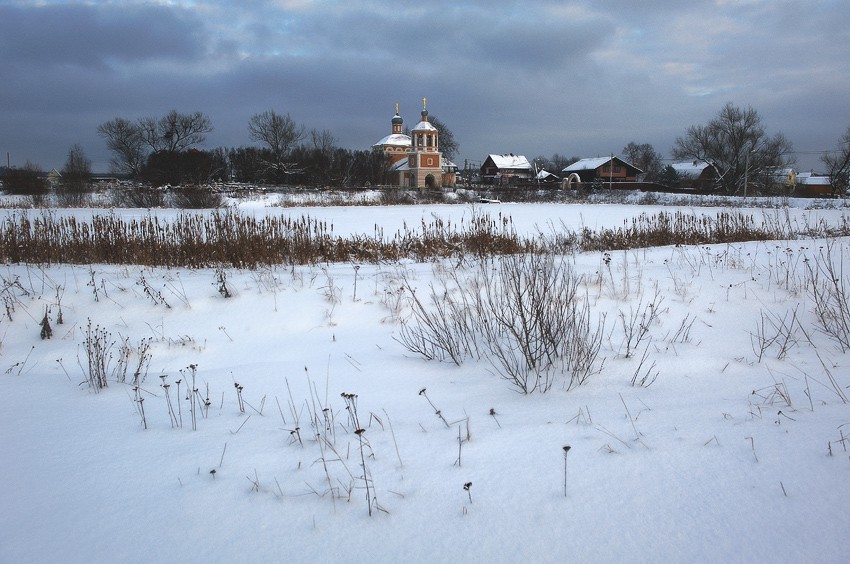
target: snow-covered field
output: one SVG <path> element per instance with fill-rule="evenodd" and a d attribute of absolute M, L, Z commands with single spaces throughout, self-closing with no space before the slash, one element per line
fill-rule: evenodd
<path fill-rule="evenodd" d="M 399 343 L 400 320 L 410 316 L 408 283 L 425 294 L 447 264 L 339 264 L 223 272 L 229 299 L 219 291 L 223 276 L 214 270 L 156 269 L 110 265 L 70 266 L 5 265 L 0 268 L 4 306 L 0 323 L 0 562 L 691 562 L 850 562 L 850 361 L 837 342 L 819 328 L 805 271 L 829 250 L 835 263 L 850 268 L 850 240 L 799 240 L 593 253 L 568 258 L 594 315 L 605 314 L 599 373 L 572 389 L 560 378 L 548 393 L 520 394 L 484 360 L 455 364 L 424 361 Z M 276 209 L 259 204 L 242 206 L 245 213 L 305 215 L 334 223 L 335 234 L 386 232 L 439 217 L 456 221 L 482 211 L 510 216 L 519 233 L 548 232 L 561 226 L 613 227 L 654 208 L 624 205 L 515 205 Z M 109 385 L 98 392 L 87 385 L 89 338 L 105 346 Z M 843 210 L 807 210 L 792 204 L 787 217 L 797 225 L 841 222 Z M 629 322 L 652 310 L 652 320 L 633 354 L 626 355 Z M 40 338 L 46 307 L 53 335 Z M 144 351 L 139 390 L 131 383 Z M 687 208 L 688 213 L 714 215 L 717 209 Z M 198 392 L 186 399 L 193 378 Z M 118 210 L 127 217 L 147 211 Z"/>

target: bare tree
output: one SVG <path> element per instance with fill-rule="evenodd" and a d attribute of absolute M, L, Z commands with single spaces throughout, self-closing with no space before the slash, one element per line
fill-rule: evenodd
<path fill-rule="evenodd" d="M 79 205 L 85 202 L 85 196 L 89 190 L 92 175 L 91 166 L 91 162 L 87 157 L 81 145 L 75 144 L 69 150 L 65 164 L 61 172 L 62 179 L 58 193 L 63 204 L 68 205 Z"/>
<path fill-rule="evenodd" d="M 210 118 L 201 112 L 195 112 L 191 114 L 182 114 L 172 109 L 168 114 L 158 119 L 151 117 L 138 119 L 139 131 L 143 141 L 147 145 L 155 152 L 165 151 L 170 152 L 179 152 L 204 143 L 207 134 L 213 130 Z"/>
<path fill-rule="evenodd" d="M 138 176 L 145 161 L 144 141 L 141 134 L 141 130 L 138 124 L 122 118 L 115 118 L 98 126 L 97 133 L 106 140 L 107 147 L 113 154 L 111 165 L 113 172 L 129 175 L 133 177 Z"/>
<path fill-rule="evenodd" d="M 661 173 L 662 169 L 662 155 L 656 151 L 652 145 L 647 143 L 637 144 L 634 142 L 630 142 L 622 149 L 621 153 L 626 161 L 640 169 L 644 172 L 643 180 L 648 181 L 653 181 L 657 179 Z"/>
<path fill-rule="evenodd" d="M 313 128 L 310 132 L 310 136 L 313 148 L 319 151 L 323 154 L 329 154 L 335 149 L 337 140 L 331 131 L 326 129 L 320 131 Z"/>
<path fill-rule="evenodd" d="M 459 145 L 450 129 L 440 119 L 432 115 L 428 115 L 428 122 L 438 130 L 439 134 L 439 148 L 444 157 L 450 161 L 454 159 L 457 154 L 459 149 Z"/>
<path fill-rule="evenodd" d="M 297 124 L 288 113 L 284 115 L 279 114 L 272 109 L 252 116 L 248 125 L 249 135 L 252 140 L 262 143 L 270 150 L 272 161 L 268 164 L 274 171 L 286 174 L 294 171 L 296 166 L 291 163 L 287 163 L 287 156 L 291 149 L 306 136 L 305 127 Z"/>
<path fill-rule="evenodd" d="M 576 162 L 581 159 L 576 156 L 567 157 L 567 156 L 556 153 L 554 153 L 550 159 L 553 168 L 552 172 L 559 173 L 563 171 L 563 169 Z"/>
<path fill-rule="evenodd" d="M 574 156 L 570 157 L 557 153 L 553 153 L 551 157 L 546 157 L 543 155 L 539 155 L 532 160 L 537 172 L 545 170 L 558 176 L 562 174 L 563 169 L 578 161 L 579 157 Z"/>
<path fill-rule="evenodd" d="M 310 136 L 313 150 L 309 152 L 311 158 L 309 165 L 313 170 L 312 176 L 322 184 L 327 183 L 330 177 L 333 161 L 334 151 L 336 147 L 336 139 L 330 130 L 321 130 L 311 129 Z"/>
<path fill-rule="evenodd" d="M 718 186 L 727 194 L 746 192 L 749 179 L 769 178 L 774 171 L 788 166 L 794 161 L 787 156 L 792 150 L 792 143 L 780 133 L 768 138 L 758 112 L 751 107 L 744 110 L 729 102 L 720 111 L 706 126 L 695 125 L 688 128 L 685 137 L 677 137 L 672 153 L 674 158 L 701 161 L 715 166 L 719 173 Z"/>
<path fill-rule="evenodd" d="M 835 151 L 823 155 L 820 160 L 826 167 L 826 171 L 830 179 L 830 183 L 834 194 L 842 194 L 846 193 L 850 182 L 850 126 L 839 140 L 838 145 Z"/>

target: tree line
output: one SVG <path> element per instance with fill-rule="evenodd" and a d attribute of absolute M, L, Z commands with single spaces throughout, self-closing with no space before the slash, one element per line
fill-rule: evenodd
<path fill-rule="evenodd" d="M 158 186 L 199 185 L 227 181 L 257 184 L 349 187 L 386 184 L 389 165 L 386 155 L 378 151 L 342 149 L 330 130 L 308 130 L 289 115 L 270 110 L 253 115 L 247 126 L 250 139 L 258 145 L 232 148 L 200 149 L 213 127 L 210 118 L 201 112 L 183 113 L 173 110 L 161 117 L 147 117 L 134 120 L 118 117 L 100 124 L 97 128 L 111 154 L 111 169 L 113 173 Z M 674 159 L 707 164 L 716 169 L 715 191 L 727 194 L 766 191 L 777 172 L 794 165 L 792 143 L 781 133 L 769 136 L 758 112 L 752 108 L 740 108 L 729 102 L 707 124 L 689 126 L 684 135 L 676 138 L 671 153 Z M 621 151 L 623 158 L 643 171 L 645 181 L 674 185 L 682 180 L 671 166 L 663 166 L 663 156 L 647 143 L 630 142 Z M 69 151 L 57 191 L 71 204 L 86 191 L 91 175 L 91 164 L 80 145 L 74 145 Z M 835 193 L 846 193 L 850 171 L 850 131 L 849 127 L 834 149 L 820 157 Z M 38 166 L 28 162 L 23 168 L 6 170 L 3 178 L 5 191 L 41 196 L 48 190 Z M 429 120 L 440 132 L 440 147 L 446 158 L 452 159 L 459 147 L 450 129 L 432 115 Z M 550 158 L 539 156 L 533 160 L 538 169 L 558 172 L 579 158 L 555 154 Z"/>
<path fill-rule="evenodd" d="M 146 118 L 133 121 L 117 117 L 98 126 L 98 132 L 104 139 L 112 155 L 111 165 L 114 172 L 157 185 L 203 184 L 216 181 L 230 181 L 259 184 L 286 184 L 351 186 L 384 183 L 388 163 L 383 155 L 364 150 L 356 151 L 339 148 L 331 131 L 307 130 L 289 115 L 270 110 L 253 115 L 248 124 L 249 137 L 260 145 L 204 151 L 198 148 L 212 129 L 210 118 L 201 113 L 181 114 L 173 110 L 160 119 Z"/>

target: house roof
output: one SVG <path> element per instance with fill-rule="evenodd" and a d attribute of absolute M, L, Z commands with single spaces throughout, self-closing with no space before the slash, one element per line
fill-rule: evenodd
<path fill-rule="evenodd" d="M 551 177 L 551 178 L 555 179 L 560 178 L 555 175 L 545 170 L 542 170 L 537 174 L 536 178 L 539 180 L 545 180 Z"/>
<path fill-rule="evenodd" d="M 488 157 L 498 169 L 519 169 L 532 171 L 532 167 L 528 160 L 525 156 L 511 154 L 504 154 L 506 155 L 492 154 L 488 155 Z"/>
<path fill-rule="evenodd" d="M 817 186 L 830 186 L 830 178 L 827 176 L 820 176 L 809 173 L 801 173 L 797 175 L 797 183 L 802 185 Z"/>
<path fill-rule="evenodd" d="M 567 173 L 584 171 L 595 170 L 612 160 L 612 157 L 608 156 L 607 157 L 585 158 L 578 161 L 562 169 L 562 171 Z M 618 157 L 614 156 L 613 159 L 619 161 L 625 165 L 634 169 L 639 172 L 643 172 L 642 170 L 623 160 Z"/>
<path fill-rule="evenodd" d="M 574 172 L 588 170 L 594 170 L 611 160 L 611 157 L 599 157 L 595 158 L 587 158 L 581 159 L 562 169 L 562 172 Z"/>
<path fill-rule="evenodd" d="M 690 176 L 699 177 L 704 171 L 713 166 L 702 161 L 689 161 L 687 162 L 674 163 L 670 165 L 676 172 L 678 174 L 684 176 Z"/>
<path fill-rule="evenodd" d="M 412 143 L 411 144 L 411 139 L 408 135 L 400 134 L 391 134 L 386 136 L 374 144 L 373 147 L 377 147 L 387 145 L 399 146 L 403 146 L 410 147 Z"/>

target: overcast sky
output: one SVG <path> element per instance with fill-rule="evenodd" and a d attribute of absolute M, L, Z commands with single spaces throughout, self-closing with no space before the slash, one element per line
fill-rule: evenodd
<path fill-rule="evenodd" d="M 95 128 L 108 119 L 160 116 L 171 110 L 207 113 L 215 128 L 204 147 L 251 145 L 246 126 L 252 115 L 270 109 L 287 114 L 309 129 L 331 129 L 341 147 L 364 150 L 388 133 L 396 102 L 408 127 L 418 122 L 422 96 L 428 98 L 428 110 L 451 129 L 460 145 L 459 166 L 467 159 L 479 163 L 490 153 L 592 157 L 620 152 L 628 142 L 651 143 L 664 157 L 689 125 L 705 124 L 728 102 L 758 110 L 769 134 L 782 132 L 793 142 L 801 169 L 818 168 L 817 155 L 801 153 L 833 148 L 850 123 L 850 31 L 847 0 L 534 1 L 474 0 L 349 0 L 111 1 L 85 2 L 0 0 L 0 151 L 19 167 L 29 160 L 47 170 L 63 166 L 69 147 L 80 142 L 98 172 L 107 170 L 110 157 Z"/>

